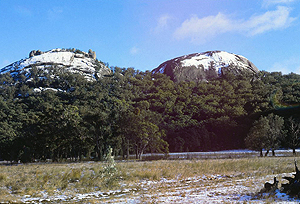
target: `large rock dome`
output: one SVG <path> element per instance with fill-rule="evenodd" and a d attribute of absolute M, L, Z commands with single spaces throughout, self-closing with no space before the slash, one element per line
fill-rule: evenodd
<path fill-rule="evenodd" d="M 246 58 L 240 55 L 230 53 L 223 51 L 209 51 L 207 52 L 190 54 L 175 58 L 167 61 L 161 64 L 151 72 L 156 73 L 162 73 L 168 75 L 172 80 L 177 81 L 207 81 L 213 78 L 219 77 L 229 72 L 230 72 L 236 75 L 246 72 L 255 73 L 259 72 L 256 66 Z"/>

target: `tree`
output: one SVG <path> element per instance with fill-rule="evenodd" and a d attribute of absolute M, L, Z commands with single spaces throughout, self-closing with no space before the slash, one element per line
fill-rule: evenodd
<path fill-rule="evenodd" d="M 256 151 L 260 151 L 260 155 L 262 158 L 263 154 L 262 151 L 266 144 L 267 137 L 268 131 L 270 128 L 268 119 L 265 117 L 262 116 L 258 119 L 260 120 L 255 121 L 246 138 L 245 139 L 245 143 L 248 148 Z"/>
<path fill-rule="evenodd" d="M 7 122 L 0 122 L 0 149 L 1 149 L 0 153 L 0 157 L 1 159 L 10 160 L 10 161 L 14 159 L 13 150 L 13 143 L 17 135 L 16 136 L 16 132 L 13 126 Z"/>
<path fill-rule="evenodd" d="M 275 156 L 275 152 L 274 150 L 278 148 L 283 137 L 284 133 L 283 131 L 284 119 L 281 117 L 272 113 L 268 115 L 267 118 L 269 124 L 269 128 L 267 132 L 267 137 L 266 144 L 267 154 L 270 148 L 272 151 L 272 156 Z"/>
<path fill-rule="evenodd" d="M 290 148 L 292 148 L 294 156 L 296 153 L 295 149 L 300 145 L 300 137 L 299 139 L 300 133 L 300 123 L 295 120 L 294 118 L 290 117 L 289 116 L 288 123 L 288 132 L 286 140 Z"/>
<path fill-rule="evenodd" d="M 164 140 L 165 135 L 164 131 L 157 126 L 154 121 L 158 122 L 160 118 L 157 118 L 157 115 L 149 110 L 149 104 L 146 100 L 138 104 L 139 107 L 135 107 L 134 109 L 129 109 L 124 118 L 123 119 L 123 129 L 126 140 L 133 146 L 136 155 L 136 159 L 141 159 L 144 152 L 148 149 L 153 152 L 154 151 L 161 152 L 165 151 L 168 152 L 168 144 Z"/>
<path fill-rule="evenodd" d="M 267 151 L 265 155 L 266 157 L 270 149 L 272 150 L 272 155 L 275 156 L 275 152 L 274 150 L 278 148 L 280 143 L 283 136 L 283 130 L 284 120 L 282 117 L 275 115 L 272 113 L 267 116 L 261 116 L 259 120 L 254 122 L 253 126 L 250 130 L 248 135 L 245 139 L 246 146 L 250 148 L 251 149 L 260 151 L 260 155 L 262 156 L 262 149 L 266 149 Z"/>
<path fill-rule="evenodd" d="M 216 70 L 215 63 L 214 61 L 210 61 L 208 68 L 208 70 L 206 70 L 206 75 L 207 79 L 213 79 L 219 76 L 218 75 L 218 74 Z"/>

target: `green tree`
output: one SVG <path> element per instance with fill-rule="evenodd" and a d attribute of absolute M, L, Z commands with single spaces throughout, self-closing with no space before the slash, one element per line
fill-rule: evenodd
<path fill-rule="evenodd" d="M 160 121 L 156 114 L 151 112 L 148 108 L 149 108 L 149 103 L 145 101 L 138 103 L 138 107 L 131 109 L 129 109 L 124 118 L 124 123 L 123 129 L 125 136 L 126 140 L 130 142 L 133 147 L 135 151 L 136 157 L 137 159 L 141 159 L 143 154 L 147 149 L 153 152 L 161 152 L 163 151 L 168 152 L 168 144 L 164 140 L 164 135 L 165 137 L 164 131 L 159 128 L 155 123 L 156 122 Z"/>
<path fill-rule="evenodd" d="M 296 156 L 296 152 L 295 150 L 300 144 L 300 123 L 293 118 L 291 117 L 289 117 L 288 120 L 288 131 L 286 136 L 286 140 L 288 144 L 289 147 L 292 148 L 294 156 L 295 154 Z"/>
<path fill-rule="evenodd" d="M 15 130 L 13 126 L 7 122 L 2 121 L 1 123 L 0 121 L 0 147 L 1 151 L 0 154 L 1 159 L 10 160 L 11 162 L 14 158 L 13 151 L 13 143 L 17 135 Z"/>
<path fill-rule="evenodd" d="M 271 149 L 272 153 L 272 156 L 275 156 L 275 152 L 274 150 L 278 148 L 283 138 L 284 134 L 283 130 L 284 120 L 283 118 L 277 115 L 275 115 L 272 113 L 267 116 L 267 119 L 269 123 L 269 128 L 267 134 L 266 147 L 267 151 L 266 155 L 267 154 L 269 149 Z"/>
<path fill-rule="evenodd" d="M 265 117 L 262 116 L 258 119 L 260 120 L 255 121 L 248 134 L 246 138 L 245 139 L 245 143 L 248 148 L 257 151 L 259 151 L 261 157 L 263 156 L 263 152 L 262 151 L 265 147 L 266 145 L 268 132 L 270 128 L 268 119 Z"/>
<path fill-rule="evenodd" d="M 261 116 L 259 120 L 254 122 L 253 127 L 251 128 L 249 133 L 245 140 L 246 146 L 250 148 L 251 149 L 260 151 L 261 156 L 262 154 L 262 149 L 266 149 L 267 151 L 265 155 L 267 156 L 268 153 L 271 148 L 272 152 L 272 155 L 275 156 L 275 152 L 274 150 L 278 148 L 282 139 L 283 139 L 284 133 L 283 131 L 284 119 L 281 117 L 272 113 L 267 116 Z"/>

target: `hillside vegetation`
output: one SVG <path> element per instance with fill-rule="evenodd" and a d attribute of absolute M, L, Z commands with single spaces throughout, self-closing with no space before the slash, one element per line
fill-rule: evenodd
<path fill-rule="evenodd" d="M 0 75 L 0 157 L 4 160 L 29 162 L 35 159 L 42 160 L 51 159 L 56 162 L 67 158 L 78 159 L 96 159 L 102 160 L 107 151 L 111 146 L 114 155 L 121 155 L 125 158 L 130 154 L 135 154 L 139 160 L 143 153 L 156 152 L 205 151 L 243 148 L 248 147 L 255 150 L 268 149 L 272 150 L 280 147 L 295 148 L 299 146 L 298 131 L 300 91 L 300 76 L 293 73 L 286 75 L 276 72 L 272 73 L 262 72 L 255 75 L 246 73 L 238 76 L 230 74 L 220 78 L 215 78 L 208 82 L 174 82 L 164 74 L 139 71 L 131 68 L 125 69 L 114 67 L 111 75 L 92 81 L 85 80 L 83 75 L 65 72 L 61 69 L 54 69 L 40 77 L 39 70 L 33 68 L 30 72 L 31 80 L 25 83 L 26 77 L 21 75 L 12 77 L 9 73 Z M 260 128 L 262 124 L 268 124 L 265 129 Z M 43 87 L 40 91 L 36 91 L 38 87 Z"/>

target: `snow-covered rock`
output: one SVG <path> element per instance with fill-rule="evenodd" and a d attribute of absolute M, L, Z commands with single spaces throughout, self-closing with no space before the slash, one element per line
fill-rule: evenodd
<path fill-rule="evenodd" d="M 78 50 L 72 49 L 55 49 L 45 52 L 39 51 L 41 50 L 35 51 L 36 50 L 31 51 L 28 58 L 17 61 L 1 69 L 0 70 L 0 75 L 8 72 L 14 75 L 23 74 L 29 77 L 28 80 L 30 80 L 30 71 L 32 67 L 36 67 L 38 69 L 42 69 L 46 71 L 50 67 L 62 68 L 73 73 L 78 73 L 83 75 L 87 80 L 92 80 L 103 77 L 103 76 L 111 73 L 111 70 L 101 62 L 96 59 L 96 55 L 94 51 L 89 50 L 89 54 Z"/>
<path fill-rule="evenodd" d="M 209 51 L 207 52 L 190 54 L 175 58 L 167 61 L 161 64 L 155 69 L 151 72 L 156 73 L 162 73 L 170 76 L 172 80 L 177 81 L 206 81 L 212 78 L 224 75 L 229 71 L 234 74 L 240 74 L 246 71 L 246 72 L 255 73 L 259 72 L 256 66 L 246 58 L 240 55 L 230 53 L 223 51 Z"/>

